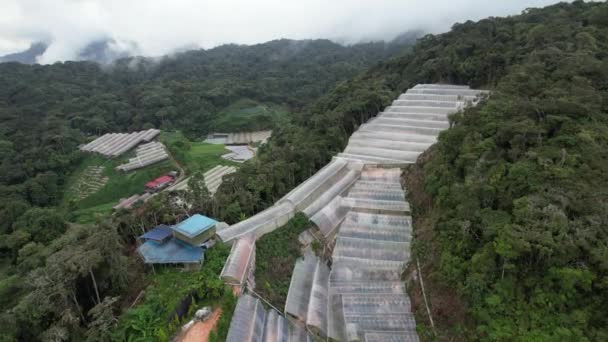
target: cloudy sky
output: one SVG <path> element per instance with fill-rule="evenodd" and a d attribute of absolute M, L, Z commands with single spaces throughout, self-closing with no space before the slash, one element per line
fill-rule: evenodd
<path fill-rule="evenodd" d="M 0 0 L 0 55 L 25 50 L 33 41 L 53 41 L 52 45 L 39 62 L 44 63 L 73 59 L 77 52 L 91 40 L 111 38 L 118 42 L 118 48 L 127 48 L 127 42 L 134 42 L 138 47 L 136 53 L 149 56 L 163 55 L 185 47 L 199 47 L 208 48 L 224 43 L 252 44 L 279 38 L 303 39 L 308 38 L 327 38 L 348 42 L 385 39 L 390 39 L 399 33 L 413 29 L 421 29 L 428 32 L 437 33 L 448 30 L 453 23 L 479 19 L 490 16 L 500 16 L 516 14 L 529 7 L 539 7 L 558 2 L 551 0 L 269 0 Z"/>

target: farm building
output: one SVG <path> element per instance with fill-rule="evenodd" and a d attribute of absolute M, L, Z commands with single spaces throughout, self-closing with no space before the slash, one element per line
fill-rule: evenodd
<path fill-rule="evenodd" d="M 138 252 L 146 264 L 178 264 L 189 265 L 200 264 L 204 259 L 204 248 L 200 247 L 215 234 L 216 226 L 218 222 L 203 215 L 197 214 L 173 226 L 164 225 L 160 225 L 150 230 L 139 237 L 142 244 L 138 247 Z"/>
<path fill-rule="evenodd" d="M 146 191 L 155 192 L 160 190 L 166 187 L 171 184 L 174 180 L 174 178 L 168 175 L 164 175 L 164 176 L 159 177 L 145 184 Z"/>
<path fill-rule="evenodd" d="M 218 222 L 212 219 L 202 215 L 196 214 L 178 224 L 173 227 L 174 236 L 179 239 L 195 246 L 200 246 L 206 241 L 213 237 L 216 231 L 216 225 Z"/>

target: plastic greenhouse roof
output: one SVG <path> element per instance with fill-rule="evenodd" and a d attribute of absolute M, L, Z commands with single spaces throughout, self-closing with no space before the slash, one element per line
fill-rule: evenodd
<path fill-rule="evenodd" d="M 180 241 L 177 239 L 173 238 L 165 243 L 159 243 L 151 240 L 147 241 L 138 248 L 138 251 L 143 258 L 145 263 L 155 263 L 159 264 L 176 263 L 199 263 L 204 256 L 202 248 L 193 246 Z"/>
<path fill-rule="evenodd" d="M 187 236 L 192 238 L 215 226 L 218 222 L 208 217 L 198 214 L 196 214 L 178 224 L 173 227 L 174 230 Z"/>
<path fill-rule="evenodd" d="M 171 227 L 167 225 L 162 224 L 150 230 L 144 234 L 140 236 L 141 239 L 159 241 L 159 242 L 164 240 L 169 237 L 172 236 L 172 231 Z"/>

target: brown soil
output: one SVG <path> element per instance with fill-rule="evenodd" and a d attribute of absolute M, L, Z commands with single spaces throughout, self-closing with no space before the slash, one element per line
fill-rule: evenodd
<path fill-rule="evenodd" d="M 220 308 L 215 309 L 207 320 L 201 322 L 197 322 L 191 327 L 187 330 L 179 340 L 181 342 L 204 342 L 208 341 L 209 334 L 213 329 L 217 323 L 221 315 L 222 311 Z"/>

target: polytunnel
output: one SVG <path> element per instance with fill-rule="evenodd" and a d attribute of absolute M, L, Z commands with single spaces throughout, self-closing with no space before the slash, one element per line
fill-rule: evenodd
<path fill-rule="evenodd" d="M 266 316 L 264 337 L 266 341 L 287 341 L 310 338 L 308 333 L 338 341 L 393 342 L 417 342 L 416 324 L 402 277 L 403 270 L 409 261 L 412 224 L 409 205 L 401 184 L 402 171 L 399 167 L 416 161 L 419 155 L 436 142 L 439 132 L 449 128 L 448 116 L 468 106 L 477 104 L 486 91 L 473 90 L 466 86 L 422 84 L 407 91 L 374 118 L 363 124 L 350 138 L 347 147 L 325 167 L 286 195 L 272 207 L 251 218 L 218 232 L 223 241 L 231 241 L 240 237 L 235 244 L 240 246 L 243 234 L 253 233 L 258 237 L 277 228 L 298 212 L 303 212 L 315 225 L 330 244 L 331 260 L 325 260 L 309 251 L 295 263 L 285 306 L 285 318 L 271 309 Z M 248 303 L 248 319 L 242 318 L 249 327 L 255 327 L 257 311 L 256 306 Z M 228 259 L 241 259 L 233 246 L 235 256 Z"/>

